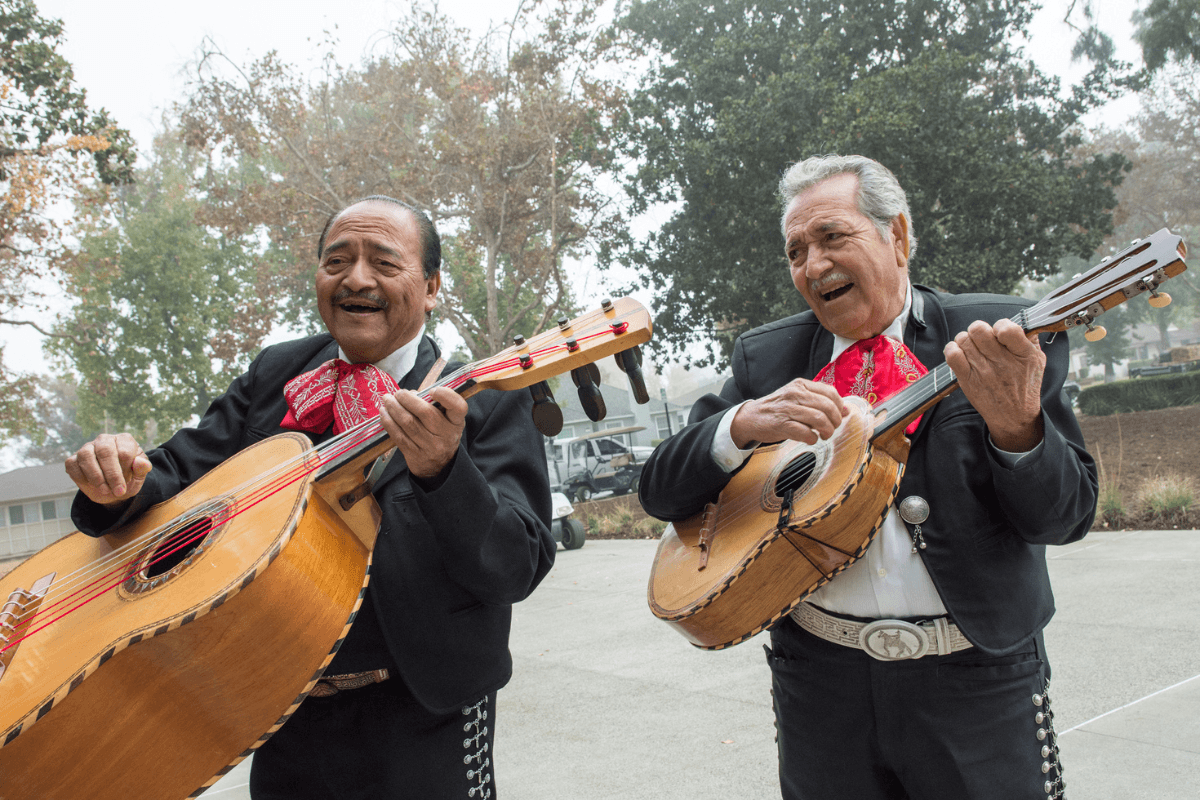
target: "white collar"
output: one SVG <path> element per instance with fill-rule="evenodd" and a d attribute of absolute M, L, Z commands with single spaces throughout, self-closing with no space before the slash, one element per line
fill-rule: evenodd
<path fill-rule="evenodd" d="M 903 343 L 905 327 L 912 307 L 912 287 L 910 282 L 907 286 L 905 303 L 901 312 L 882 333 L 890 338 Z M 835 340 L 831 357 L 831 361 L 836 359 L 840 354 L 854 344 L 857 340 L 847 338 L 834 334 Z"/>
<path fill-rule="evenodd" d="M 415 365 L 421 340 L 426 326 L 422 325 L 416 336 L 396 350 L 378 361 L 374 362 L 374 366 L 388 374 L 399 384 Z M 338 353 L 338 358 L 348 362 L 349 360 L 339 344 Z"/>

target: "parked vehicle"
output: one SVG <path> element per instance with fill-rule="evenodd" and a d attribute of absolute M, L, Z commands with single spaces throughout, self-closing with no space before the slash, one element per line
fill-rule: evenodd
<path fill-rule="evenodd" d="M 1157 364 L 1130 368 L 1128 375 L 1132 378 L 1166 374 L 1179 373 L 1200 369 L 1200 345 L 1192 345 L 1171 348 L 1168 352 L 1161 354 Z"/>
<path fill-rule="evenodd" d="M 570 439 L 552 442 L 547 455 L 552 484 L 557 483 L 559 490 L 577 502 L 585 502 L 598 493 L 610 491 L 617 496 L 636 491 L 645 459 L 653 451 L 653 447 L 633 446 L 628 435 L 644 430 L 644 426 L 630 426 L 594 432 Z"/>
<path fill-rule="evenodd" d="M 560 492 L 553 492 L 552 497 L 552 508 L 553 518 L 551 526 L 551 532 L 555 541 L 562 544 L 566 550 L 578 549 L 583 546 L 586 538 L 584 525 L 578 520 L 571 517 L 573 513 L 573 506 L 567 496 Z"/>

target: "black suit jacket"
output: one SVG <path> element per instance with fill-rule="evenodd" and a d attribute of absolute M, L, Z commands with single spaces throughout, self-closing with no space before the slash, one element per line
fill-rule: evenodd
<path fill-rule="evenodd" d="M 921 496 L 932 508 L 921 529 L 928 546 L 920 553 L 943 602 L 966 636 L 985 653 L 1001 654 L 1018 646 L 1047 624 L 1055 609 L 1045 562 L 1045 545 L 1073 542 L 1085 536 L 1094 517 L 1098 483 L 1094 463 L 1084 448 L 1081 430 L 1061 391 L 1068 367 L 1067 336 L 1041 337 L 1047 360 L 1041 395 L 1045 437 L 1041 449 L 1010 470 L 995 458 L 983 419 L 958 391 L 925 414 L 912 437 L 912 447 L 898 497 Z M 797 377 L 812 379 L 831 359 L 834 340 L 810 311 L 749 331 L 736 341 L 732 364 L 733 376 L 718 395 L 707 395 L 694 406 L 688 427 L 659 446 L 644 467 L 640 488 L 641 500 L 648 513 L 665 520 L 681 520 L 696 513 L 714 499 L 730 478 L 712 459 L 709 450 L 722 413 L 739 402 L 767 395 Z M 993 322 L 1013 316 L 1030 303 L 1015 298 L 983 294 L 949 295 L 914 285 L 912 310 L 904 342 L 928 369 L 944 362 L 943 346 L 977 319 Z"/>
<path fill-rule="evenodd" d="M 549 532 L 550 500 L 542 439 L 530 420 L 531 398 L 527 392 L 482 391 L 471 398 L 462 444 L 444 481 L 429 490 L 412 478 L 398 452 L 373 488 L 383 515 L 368 592 L 349 636 L 327 671 L 329 675 L 391 666 L 424 706 L 437 713 L 455 710 L 505 685 L 512 674 L 508 643 L 512 604 L 528 596 L 552 566 L 556 545 Z M 154 467 L 140 493 L 116 516 L 78 494 L 73 511 L 74 522 L 83 532 L 98 536 L 175 494 L 242 449 L 262 439 L 283 432 L 279 425 L 287 410 L 282 391 L 286 381 L 337 356 L 337 345 L 328 333 L 268 347 L 209 409 L 196 428 L 183 429 L 148 455 Z M 425 336 L 414 367 L 400 385 L 415 390 L 440 355 L 435 343 Z"/>

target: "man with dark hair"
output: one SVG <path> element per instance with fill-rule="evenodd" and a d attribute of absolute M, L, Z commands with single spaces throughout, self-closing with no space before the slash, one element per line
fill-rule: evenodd
<path fill-rule="evenodd" d="M 1068 361 L 1066 336 L 1041 341 L 1008 319 L 1029 303 L 993 294 L 948 295 L 909 282 L 908 263 L 914 244 L 906 196 L 890 170 L 863 156 L 822 156 L 793 165 L 780 182 L 785 250 L 794 284 L 812 310 L 748 331 L 735 343 L 731 377 L 719 396 L 708 395 L 695 404 L 689 426 L 660 445 L 644 467 L 639 491 L 646 511 L 666 521 L 693 517 L 717 496 L 758 443 L 829 440 L 847 412 L 843 395 L 882 399 L 944 361 L 955 373 L 961 389 L 925 413 L 909 432 L 912 444 L 899 494 L 864 555 L 813 593 L 772 629 L 767 659 L 772 670 L 782 792 L 787 800 L 969 800 L 1061 797 L 1063 785 L 1047 692 L 1050 673 L 1041 632 L 1054 611 L 1044 546 L 1077 541 L 1090 529 L 1099 483 L 1074 416 L 1061 397 Z"/>
<path fill-rule="evenodd" d="M 399 455 L 372 471 L 373 493 L 383 513 L 369 585 L 354 623 L 315 690 L 284 725 L 255 752 L 250 791 L 255 800 L 494 797 L 493 748 L 496 691 L 510 680 L 512 664 L 508 644 L 512 604 L 527 597 L 551 568 L 556 545 L 549 532 L 550 498 L 541 437 L 531 422 L 529 392 L 482 392 L 467 400 L 445 386 L 431 389 L 430 403 L 413 391 L 428 377 L 436 378 L 443 366 L 437 346 L 423 331 L 440 289 L 440 241 L 426 215 L 390 198 L 370 197 L 333 214 L 321 236 L 315 286 L 320 313 L 329 333 L 267 347 L 192 429 L 184 429 L 147 455 L 128 434 L 99 436 L 67 461 L 67 471 L 80 488 L 72 514 L 81 531 L 99 536 L 174 495 L 243 448 L 287 429 L 304 430 L 319 444 L 341 420 L 314 422 L 299 399 L 312 381 L 335 380 L 339 398 L 371 394 L 366 413 L 377 413 Z"/>

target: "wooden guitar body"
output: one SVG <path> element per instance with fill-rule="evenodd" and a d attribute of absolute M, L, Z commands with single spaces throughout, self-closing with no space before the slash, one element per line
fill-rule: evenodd
<path fill-rule="evenodd" d="M 653 613 L 677 629 L 691 643 L 705 649 L 721 649 L 737 644 L 778 622 L 810 594 L 860 557 L 887 515 L 903 473 L 903 461 L 879 446 L 871 446 L 874 418 L 866 401 L 854 397 L 845 399 L 851 410 L 831 439 L 812 445 L 791 441 L 760 447 L 704 513 L 668 527 L 661 538 L 649 584 L 648 601 Z M 782 526 L 780 485 L 795 484 L 790 512 Z"/>
<path fill-rule="evenodd" d="M 243 451 L 173 498 L 150 509 L 132 525 L 99 539 L 73 533 L 32 557 L 0 580 L 0 602 L 54 572 L 49 594 L 63 607 L 50 610 L 48 626 L 20 643 L 0 675 L 0 800 L 113 800 L 197 796 L 278 729 L 309 692 L 336 651 L 361 600 L 370 561 L 370 549 L 314 489 L 312 476 L 271 484 L 270 490 L 238 495 L 234 490 L 277 465 L 304 463 L 312 446 L 302 434 L 281 434 Z M 154 544 L 134 572 L 122 566 L 128 558 L 107 558 L 123 545 L 163 526 L 159 541 L 179 529 L 182 519 L 209 519 L 217 523 L 188 558 L 153 578 L 144 567 L 159 544 Z M 106 581 L 107 590 L 68 613 L 71 590 L 90 598 L 94 581 Z M 95 567 L 111 563 L 116 573 Z"/>
<path fill-rule="evenodd" d="M 895 499 L 910 447 L 903 430 L 909 423 L 958 388 L 957 377 L 944 362 L 871 408 L 858 397 L 843 398 L 852 410 L 829 441 L 810 446 L 791 441 L 758 448 L 712 504 L 700 514 L 665 529 L 647 588 L 650 610 L 702 649 L 720 649 L 739 643 L 778 622 L 812 592 L 862 556 Z M 1088 340 L 1100 339 L 1105 333 L 1095 322 L 1103 313 L 1145 292 L 1154 308 L 1167 305 L 1171 298 L 1158 287 L 1184 271 L 1187 250 L 1181 238 L 1163 229 L 1106 258 L 1012 318 L 1027 333 L 1057 333 L 1084 326 Z M 781 499 L 791 493 L 789 509 Z"/>

